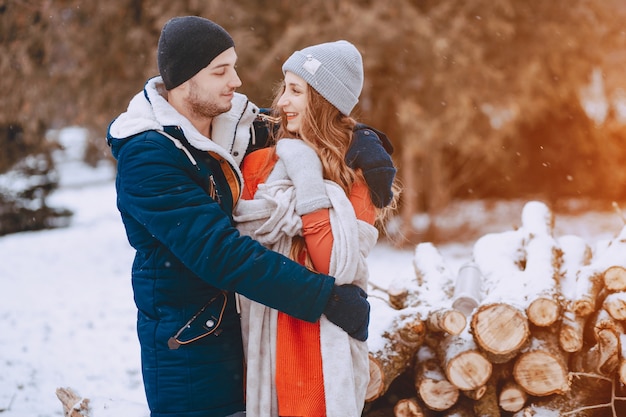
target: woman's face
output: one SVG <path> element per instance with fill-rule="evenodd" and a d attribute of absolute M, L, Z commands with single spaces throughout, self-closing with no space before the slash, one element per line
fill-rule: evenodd
<path fill-rule="evenodd" d="M 290 132 L 296 134 L 300 134 L 303 121 L 307 110 L 308 94 L 308 85 L 302 78 L 288 71 L 286 71 L 284 80 L 285 86 L 284 91 L 277 103 L 280 110 L 285 114 L 287 122 L 286 128 Z"/>

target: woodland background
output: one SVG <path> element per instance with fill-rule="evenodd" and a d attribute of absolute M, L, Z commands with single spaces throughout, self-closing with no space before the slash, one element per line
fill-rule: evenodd
<path fill-rule="evenodd" d="M 412 215 L 423 212 L 434 218 L 454 200 L 532 198 L 548 201 L 555 212 L 570 199 L 586 199 L 598 204 L 626 199 L 626 137 L 626 30 L 626 4 L 618 0 L 392 0 L 385 2 L 370 0 L 239 0 L 187 0 L 174 2 L 139 0 L 80 1 L 76 0 L 0 0 L 0 91 L 0 174 L 17 171 L 35 180 L 16 193 L 0 188 L 0 234 L 49 227 L 56 223 L 49 219 L 70 214 L 47 208 L 46 196 L 57 185 L 49 150 L 56 145 L 49 132 L 67 126 L 83 126 L 91 131 L 85 159 L 94 165 L 110 156 L 104 139 L 108 123 L 122 111 L 148 78 L 157 75 L 156 46 L 162 25 L 173 16 L 189 14 L 210 18 L 225 27 L 234 37 L 239 58 L 238 71 L 244 83 L 239 90 L 261 106 L 267 106 L 281 74 L 280 65 L 295 50 L 320 42 L 346 38 L 358 46 L 364 57 L 366 81 L 356 117 L 386 132 L 395 146 L 394 156 L 404 188 L 401 204 L 405 229 L 411 227 Z M 434 221 L 423 239 L 437 241 L 439 235 Z"/>

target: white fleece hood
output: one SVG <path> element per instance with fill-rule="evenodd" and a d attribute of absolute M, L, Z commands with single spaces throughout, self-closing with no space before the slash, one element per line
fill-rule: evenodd
<path fill-rule="evenodd" d="M 148 80 L 143 91 L 135 95 L 129 104 L 127 110 L 111 123 L 109 127 L 109 137 L 116 139 L 123 139 L 150 130 L 162 130 L 166 126 L 178 126 L 183 132 L 190 145 L 200 150 L 214 152 L 225 158 L 237 170 L 240 177 L 239 166 L 244 156 L 253 135 L 252 123 L 258 115 L 258 107 L 249 101 L 245 95 L 235 93 L 231 110 L 214 118 L 212 127 L 213 137 L 210 139 L 200 133 L 190 122 L 168 103 L 165 97 L 166 92 L 161 76 Z"/>

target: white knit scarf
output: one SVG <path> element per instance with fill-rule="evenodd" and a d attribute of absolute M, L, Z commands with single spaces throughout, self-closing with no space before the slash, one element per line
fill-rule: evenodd
<path fill-rule="evenodd" d="M 369 378 L 368 345 L 353 338 L 322 315 L 320 322 L 321 352 L 327 417 L 361 417 Z M 277 318 L 277 311 L 240 296 L 242 312 L 242 327 L 247 370 L 246 407 L 248 416 L 278 417 L 278 411 L 275 381 Z M 267 247 L 283 254 L 288 254 L 293 236 L 301 234 L 302 226 L 301 218 L 295 213 L 295 192 L 290 180 L 278 180 L 268 184 L 260 184 L 253 200 L 241 200 L 235 211 L 235 219 L 241 232 L 254 238 Z M 367 291 L 368 272 L 366 258 L 377 240 L 378 232 L 373 226 L 356 218 L 352 205 L 342 189 L 333 182 L 325 181 L 327 193 L 333 206 L 329 211 L 334 242 L 332 249 L 329 273 L 336 278 L 336 284 L 354 283 Z"/>

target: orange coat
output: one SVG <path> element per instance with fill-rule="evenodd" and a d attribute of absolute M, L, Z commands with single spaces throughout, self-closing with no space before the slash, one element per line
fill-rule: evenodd
<path fill-rule="evenodd" d="M 279 415 L 284 416 L 311 417 L 322 417 L 326 415 L 325 406 L 319 322 L 311 323 L 296 319 L 279 311 L 276 347 L 277 354 L 276 375 L 276 387 L 278 399 Z M 328 209 L 323 209 L 303 216 L 303 235 L 308 253 L 317 272 L 328 274 L 333 241 Z M 261 149 L 245 157 L 242 166 L 244 181 L 243 199 L 252 199 L 259 184 L 264 182 L 274 166 L 276 159 L 270 149 Z M 376 214 L 366 183 L 356 183 L 352 188 L 349 198 L 355 210 L 356 218 L 374 224 Z"/>

